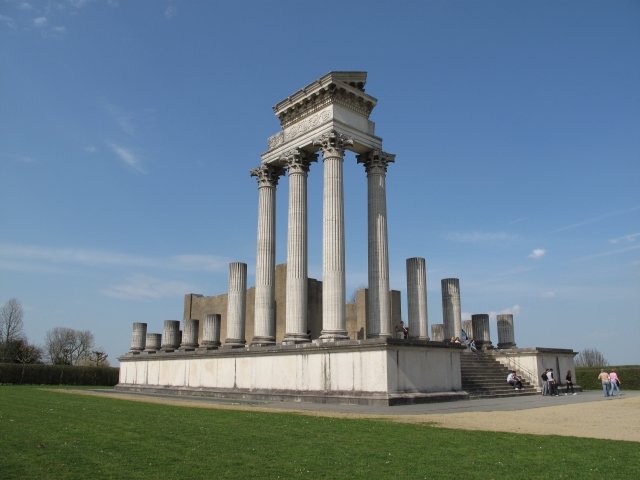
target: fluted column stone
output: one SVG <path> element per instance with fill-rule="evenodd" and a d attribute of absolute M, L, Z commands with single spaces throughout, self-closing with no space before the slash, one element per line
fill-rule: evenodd
<path fill-rule="evenodd" d="M 441 279 L 441 281 L 444 334 L 445 339 L 449 340 L 454 337 L 461 337 L 461 313 L 460 294 L 459 279 L 455 278 Z"/>
<path fill-rule="evenodd" d="M 221 345 L 220 339 L 221 321 L 221 314 L 204 314 L 202 340 L 200 343 L 201 346 L 206 347 L 210 346 L 217 347 Z"/>
<path fill-rule="evenodd" d="M 143 323 L 135 322 L 133 325 L 131 352 L 138 353 L 144 350 L 145 346 L 147 330 L 147 323 Z"/>
<path fill-rule="evenodd" d="M 425 258 L 414 257 L 406 260 L 407 288 L 408 314 L 408 320 L 409 336 L 421 340 L 429 340 L 428 331 L 428 319 L 426 273 Z"/>
<path fill-rule="evenodd" d="M 284 171 L 281 167 L 268 164 L 264 164 L 250 171 L 251 175 L 257 177 L 259 189 L 258 227 L 257 240 L 256 274 L 254 328 L 254 336 L 251 344 L 260 345 L 270 345 L 275 344 L 275 258 L 276 236 L 275 232 L 276 224 L 276 188 L 279 176 L 283 175 Z"/>
<path fill-rule="evenodd" d="M 498 340 L 497 348 L 502 349 L 511 348 L 515 348 L 516 346 L 514 335 L 514 331 L 513 314 L 498 314 L 496 318 L 497 318 L 497 322 Z"/>
<path fill-rule="evenodd" d="M 332 341 L 349 338 L 346 328 L 346 300 L 345 255 L 344 204 L 343 166 L 345 148 L 353 145 L 353 140 L 333 130 L 314 140 L 314 146 L 322 151 L 324 166 L 323 224 L 323 327 L 320 339 L 326 341 Z"/>
<path fill-rule="evenodd" d="M 386 173 L 388 164 L 395 161 L 395 156 L 376 149 L 370 152 L 357 156 L 358 163 L 363 163 L 367 174 L 368 186 L 368 290 L 367 331 L 367 338 L 390 338 L 392 335 L 390 330 L 391 320 L 389 280 L 388 239 L 386 200 Z"/>
<path fill-rule="evenodd" d="M 472 321 L 470 320 L 463 320 L 462 323 L 462 329 L 466 332 L 468 339 L 469 339 L 473 338 Z"/>
<path fill-rule="evenodd" d="M 245 335 L 246 305 L 247 265 L 244 263 L 234 262 L 229 264 L 229 275 L 227 321 L 227 337 L 225 341 L 225 345 L 241 347 L 246 344 Z"/>
<path fill-rule="evenodd" d="M 310 164 L 317 161 L 317 154 L 295 149 L 284 154 L 280 159 L 287 167 L 289 178 L 288 233 L 287 256 L 286 303 L 286 325 L 283 343 L 305 343 L 310 341 L 307 335 L 308 315 L 308 255 L 307 180 Z"/>
<path fill-rule="evenodd" d="M 195 319 L 184 319 L 183 322 L 183 335 L 180 350 L 192 350 L 198 347 L 198 340 L 199 320 Z"/>
<path fill-rule="evenodd" d="M 156 333 L 147 333 L 146 338 L 145 352 L 155 352 L 161 349 L 162 334 Z"/>
<path fill-rule="evenodd" d="M 473 338 L 477 348 L 488 349 L 493 349 L 492 343 L 490 340 L 489 314 L 474 314 L 472 317 Z"/>
<path fill-rule="evenodd" d="M 443 324 L 432 324 L 431 327 L 431 340 L 434 341 L 444 341 L 444 328 Z"/>
<path fill-rule="evenodd" d="M 180 325 L 180 321 L 174 320 L 164 320 L 164 341 L 162 346 L 162 350 L 168 351 L 172 351 L 180 346 L 180 336 L 179 331 Z"/>

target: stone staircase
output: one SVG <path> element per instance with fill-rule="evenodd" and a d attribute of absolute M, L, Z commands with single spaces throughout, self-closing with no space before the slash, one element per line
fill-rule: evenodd
<path fill-rule="evenodd" d="M 503 397 L 512 397 L 526 395 L 535 395 L 537 392 L 533 386 L 528 382 L 523 380 L 523 390 L 516 390 L 505 381 L 510 371 L 489 355 L 477 355 L 469 351 L 465 351 L 461 356 L 461 367 L 462 389 L 469 393 L 470 399 L 479 399 Z"/>

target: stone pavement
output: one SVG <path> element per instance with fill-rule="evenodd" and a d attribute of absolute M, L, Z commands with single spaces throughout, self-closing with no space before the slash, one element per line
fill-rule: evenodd
<path fill-rule="evenodd" d="M 640 397 L 640 391 L 627 391 L 620 397 L 616 396 L 605 398 L 601 391 L 588 391 L 573 395 L 553 397 L 539 395 L 531 396 L 484 399 L 387 407 L 377 406 L 286 402 L 273 402 L 223 398 L 153 394 L 142 394 L 101 389 L 81 391 L 116 395 L 120 398 L 131 397 L 140 400 L 144 398 L 155 399 L 173 400 L 183 405 L 187 403 L 196 406 L 204 404 L 229 406 L 236 405 L 246 407 L 252 406 L 275 411 L 295 411 L 306 412 L 311 411 L 341 413 L 345 414 L 384 415 L 394 416 L 401 415 L 446 414 L 468 412 L 481 412 L 525 410 L 544 407 L 577 404 L 604 400 L 614 402 L 619 399 Z"/>

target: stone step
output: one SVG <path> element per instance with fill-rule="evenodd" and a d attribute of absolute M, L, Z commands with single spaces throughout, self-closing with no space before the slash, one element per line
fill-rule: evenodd
<path fill-rule="evenodd" d="M 527 381 L 523 381 L 523 389 L 517 390 L 506 382 L 510 370 L 492 357 L 488 356 L 480 356 L 470 353 L 461 354 L 461 366 L 462 388 L 469 393 L 471 399 L 489 398 L 512 397 L 520 395 L 534 395 L 538 393 L 534 387 Z"/>

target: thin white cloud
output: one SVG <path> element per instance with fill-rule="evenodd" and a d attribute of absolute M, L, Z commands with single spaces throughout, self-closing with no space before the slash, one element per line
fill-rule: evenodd
<path fill-rule="evenodd" d="M 590 259 L 608 256 L 617 254 L 622 253 L 640 248 L 640 245 L 634 245 L 632 246 L 616 250 L 604 252 L 602 253 L 594 254 L 583 257 L 577 259 L 577 261 Z"/>
<path fill-rule="evenodd" d="M 534 249 L 528 256 L 529 258 L 536 259 L 536 260 L 541 258 L 548 252 L 544 249 Z"/>
<path fill-rule="evenodd" d="M 555 293 L 553 292 L 547 291 L 549 292 L 543 292 L 540 296 L 543 298 L 551 298 L 555 297 Z"/>
<path fill-rule="evenodd" d="M 16 26 L 16 24 L 14 20 L 10 17 L 4 15 L 0 15 L 0 22 L 4 23 L 6 25 L 11 28 L 15 28 Z"/>
<path fill-rule="evenodd" d="M 169 5 L 166 9 L 164 13 L 164 14 L 167 19 L 170 19 L 176 15 L 177 11 L 177 7 L 174 5 Z"/>
<path fill-rule="evenodd" d="M 36 161 L 32 158 L 27 156 L 5 153 L 1 154 L 3 157 L 7 157 L 13 160 L 17 161 L 21 163 L 33 163 Z"/>
<path fill-rule="evenodd" d="M 521 273 L 539 268 L 537 267 L 517 267 L 517 268 L 510 270 L 494 274 L 492 277 L 503 277 L 515 275 Z"/>
<path fill-rule="evenodd" d="M 190 292 L 194 291 L 194 287 L 188 283 L 177 281 L 171 281 L 163 280 L 142 274 L 136 274 L 128 277 L 127 282 L 120 285 L 113 285 L 101 290 L 100 293 L 115 298 L 137 300 L 154 300 L 166 297 L 182 296 Z"/>
<path fill-rule="evenodd" d="M 513 240 L 517 238 L 517 236 L 512 234 L 508 234 L 505 232 L 491 232 L 473 231 L 471 232 L 451 232 L 441 235 L 445 239 L 458 242 L 469 243 L 493 242 L 500 241 Z"/>
<path fill-rule="evenodd" d="M 551 233 L 555 233 L 574 228 L 606 219 L 611 217 L 620 215 L 638 210 L 640 206 L 637 206 L 632 208 L 624 210 L 613 212 L 590 219 L 577 223 L 552 231 Z"/>
<path fill-rule="evenodd" d="M 136 131 L 134 127 L 132 122 L 136 115 L 132 112 L 127 112 L 121 108 L 115 105 L 109 104 L 104 106 L 110 115 L 118 124 L 122 130 L 130 136 L 135 137 Z"/>
<path fill-rule="evenodd" d="M 94 153 L 98 150 L 97 149 L 95 146 L 91 145 L 86 147 L 85 146 L 85 151 L 89 153 Z"/>
<path fill-rule="evenodd" d="M 57 27 L 53 27 L 50 29 L 57 33 L 65 33 L 66 31 L 66 27 L 62 26 L 55 26 Z"/>
<path fill-rule="evenodd" d="M 638 233 L 623 236 L 618 238 L 609 240 L 611 244 L 616 244 L 622 241 L 633 242 L 636 238 L 640 236 L 640 232 Z"/>
<path fill-rule="evenodd" d="M 39 18 L 35 18 L 33 21 L 34 26 L 39 27 L 45 27 L 47 24 L 47 18 L 45 17 L 37 17 Z"/>
<path fill-rule="evenodd" d="M 498 312 L 494 311 L 489 312 L 489 316 L 491 320 L 496 320 L 496 315 L 499 314 L 505 314 L 518 315 L 521 313 L 522 309 L 519 304 L 517 304 L 512 307 L 506 308 Z"/>
<path fill-rule="evenodd" d="M 507 225 L 511 225 L 528 219 L 530 217 L 522 217 L 507 224 Z"/>
<path fill-rule="evenodd" d="M 21 9 L 26 10 L 32 10 L 33 8 L 29 3 L 25 2 L 19 2 L 21 3 L 17 6 Z"/>
<path fill-rule="evenodd" d="M 118 0 L 107 0 L 107 4 L 111 7 L 115 7 L 114 8 L 119 6 L 119 4 Z"/>
<path fill-rule="evenodd" d="M 114 151 L 119 158 L 125 163 L 134 169 L 142 173 L 146 173 L 142 167 L 140 158 L 134 152 L 129 149 L 124 148 L 119 146 L 112 143 L 107 143 Z"/>
<path fill-rule="evenodd" d="M 75 264 L 92 267 L 110 267 L 114 266 L 133 267 L 163 268 L 173 270 L 220 272 L 225 271 L 230 260 L 225 257 L 206 255 L 193 255 L 185 254 L 159 258 L 133 255 L 97 250 L 73 249 L 15 245 L 9 244 L 0 244 L 0 259 L 11 261 L 21 260 L 50 262 L 55 264 L 66 263 Z"/>

